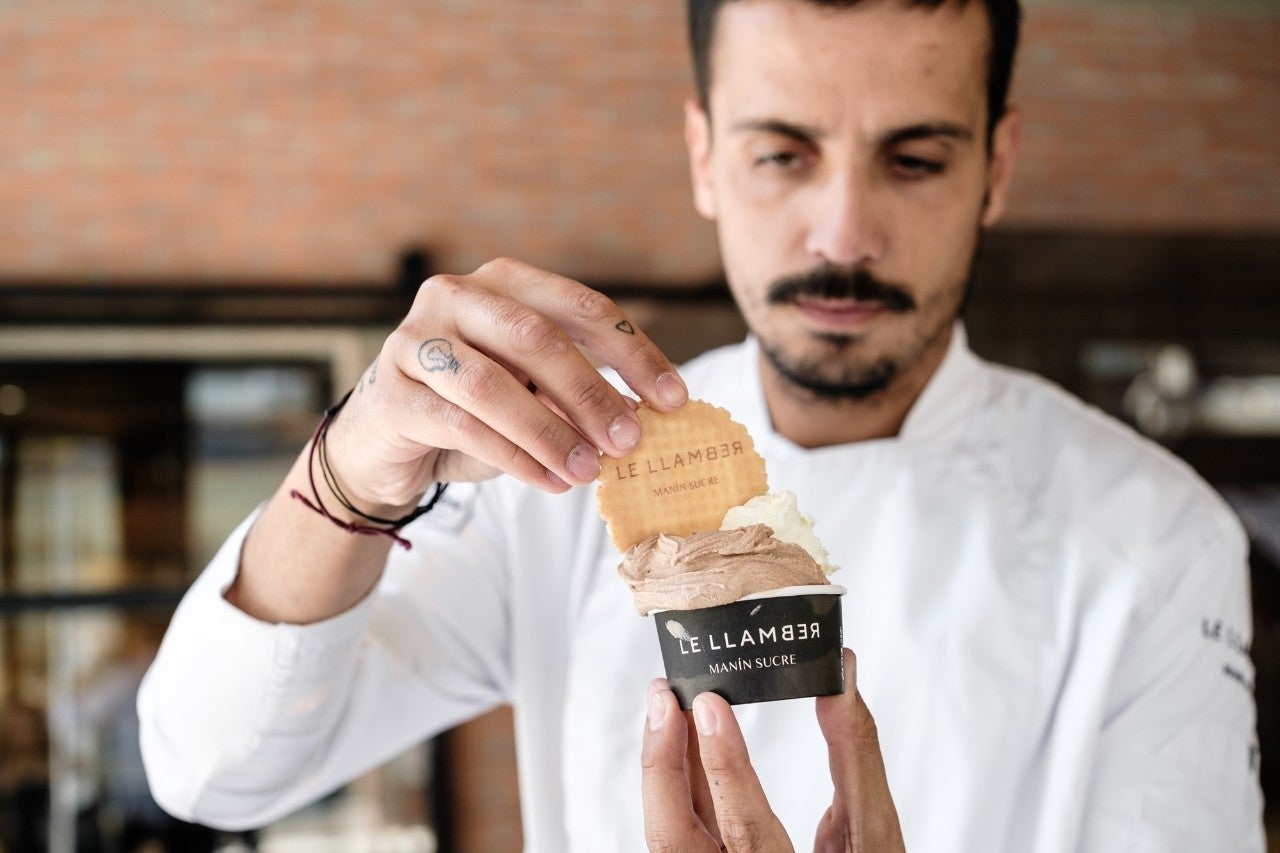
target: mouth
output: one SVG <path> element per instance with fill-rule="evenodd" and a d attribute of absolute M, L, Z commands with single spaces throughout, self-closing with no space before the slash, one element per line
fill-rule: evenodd
<path fill-rule="evenodd" d="M 859 331 L 867 327 L 883 314 L 888 313 L 888 309 L 882 302 L 875 300 L 858 300 L 846 298 L 830 298 L 800 297 L 793 300 L 792 304 L 800 311 L 809 322 L 825 331 L 849 333 Z"/>

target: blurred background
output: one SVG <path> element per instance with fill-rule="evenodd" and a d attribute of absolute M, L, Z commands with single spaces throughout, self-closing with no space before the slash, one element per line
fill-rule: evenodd
<path fill-rule="evenodd" d="M 743 334 L 721 279 L 712 230 L 690 207 L 680 109 L 690 87 L 678 0 L 270 0 L 0 0 L 0 851 L 517 850 L 520 842 L 508 711 L 499 711 L 414 750 L 305 811 L 254 833 L 222 834 L 165 820 L 146 794 L 138 763 L 132 694 L 178 597 L 234 524 L 273 489 L 329 401 L 352 385 L 430 272 L 467 272 L 496 255 L 511 255 L 607 290 L 679 360 Z M 985 240 L 967 324 L 979 354 L 1041 372 L 1169 446 L 1193 465 L 1241 512 L 1253 539 L 1256 680 L 1264 787 L 1280 803 L 1280 264 L 1280 3 L 1275 0 L 1030 0 L 1013 97 L 1025 112 L 1025 139 L 1007 220 Z"/>

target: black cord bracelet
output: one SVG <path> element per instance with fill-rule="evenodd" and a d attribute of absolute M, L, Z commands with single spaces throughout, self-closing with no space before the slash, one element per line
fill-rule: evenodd
<path fill-rule="evenodd" d="M 311 500 L 294 488 L 289 495 L 344 530 L 354 534 L 387 536 L 407 550 L 412 548 L 411 542 L 396 532 L 433 509 L 444 493 L 448 483 L 437 483 L 430 499 L 403 517 L 396 519 L 387 519 L 365 513 L 353 504 L 340 487 L 329 463 L 326 444 L 328 431 L 334 419 L 349 399 L 352 392 L 348 391 L 343 397 L 325 411 L 313 435 L 308 455 L 308 477 L 311 489 Z M 320 497 L 315 480 L 317 462 L 330 492 L 343 508 L 362 519 L 383 526 L 377 527 L 345 521 L 333 515 Z"/>

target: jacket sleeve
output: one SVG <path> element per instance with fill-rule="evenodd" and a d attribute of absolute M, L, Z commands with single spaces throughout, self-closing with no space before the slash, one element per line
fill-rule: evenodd
<path fill-rule="evenodd" d="M 1246 541 L 1234 518 L 1205 531 L 1202 518 L 1198 543 L 1181 536 L 1161 549 L 1141 604 L 1131 620 L 1129 639 L 1116 668 L 1100 736 L 1079 850 L 1172 851 L 1263 851 L 1264 844 L 1252 665 L 1248 650 L 1252 631 Z"/>
<path fill-rule="evenodd" d="M 382 580 L 370 596 L 345 613 L 313 625 L 270 624 L 250 618 L 222 597 L 234 578 L 250 518 L 237 529 L 184 597 L 138 695 L 142 751 L 154 797 L 165 810 L 182 819 L 225 829 L 260 827 L 318 798 L 423 739 L 507 700 L 510 678 L 506 591 L 496 503 L 474 486 L 455 489 L 469 505 L 433 525 L 430 514 L 408 530 L 413 551 L 394 549 Z"/>

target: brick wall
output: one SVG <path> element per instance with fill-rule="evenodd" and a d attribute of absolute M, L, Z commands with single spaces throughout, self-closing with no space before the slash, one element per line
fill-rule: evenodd
<path fill-rule="evenodd" d="M 1024 147 L 1011 204 L 1011 220 L 1019 224 L 1133 230 L 1280 230 L 1280 2 L 1231 14 L 1213 14 L 1213 4 L 1164 3 L 1120 3 L 1073 7 L 1045 3 L 1030 7 L 1015 96 L 1026 108 Z"/>
<path fill-rule="evenodd" d="M 389 279 L 397 251 L 412 244 L 430 247 L 440 268 L 464 271 L 497 254 L 510 254 L 587 280 L 699 281 L 717 270 L 711 230 L 690 209 L 681 138 L 680 103 L 688 87 L 680 5 L 677 1 L 561 0 L 525 4 L 502 0 L 235 0 L 6 0 L 0 11 L 0 280 L 294 280 L 315 283 Z M 1033 2 L 1016 96 L 1028 115 L 1025 148 L 1009 220 L 1016 224 L 1119 229 L 1280 229 L 1280 4 L 1154 3 L 1099 3 Z"/>

